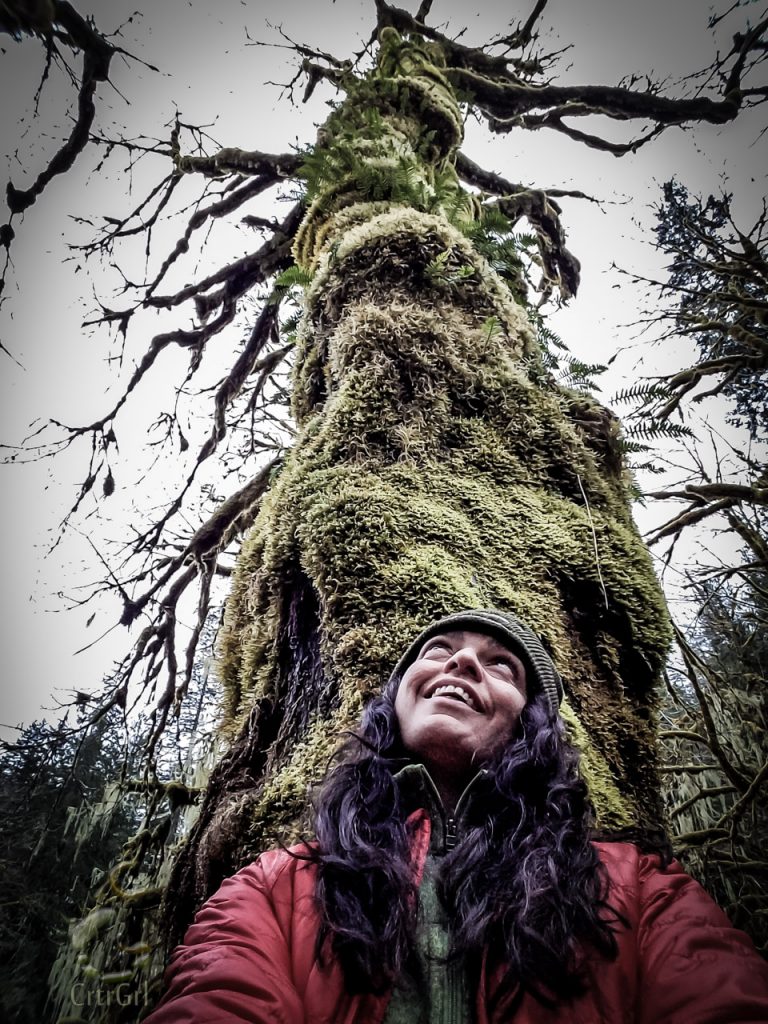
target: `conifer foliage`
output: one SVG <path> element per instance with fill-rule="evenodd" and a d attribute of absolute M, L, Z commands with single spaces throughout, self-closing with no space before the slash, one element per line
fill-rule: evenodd
<path fill-rule="evenodd" d="M 114 715 L 104 719 L 85 736 L 62 720 L 57 726 L 41 721 L 25 727 L 15 742 L 4 742 L 0 754 L 0 878 L 0 1014 L 3 1020 L 17 1024 L 36 1024 L 47 1019 L 47 978 L 61 944 L 67 941 L 70 924 L 79 918 L 93 884 L 102 877 L 138 823 L 134 809 L 125 801 L 114 801 L 96 823 L 84 827 L 93 808 L 102 802 L 105 789 L 125 768 L 125 752 L 121 729 Z"/>
<path fill-rule="evenodd" d="M 737 925 L 747 931 L 764 954 L 768 954 L 768 920 L 765 891 L 768 868 L 765 852 L 768 841 L 768 742 L 768 702 L 765 685 L 768 671 L 768 607 L 765 568 L 746 573 L 744 579 L 711 577 L 697 584 L 693 595 L 700 608 L 695 624 L 679 636 L 681 659 L 669 672 L 669 695 L 662 712 L 661 744 L 665 754 L 663 773 L 674 842 L 685 864 L 711 892 Z"/>

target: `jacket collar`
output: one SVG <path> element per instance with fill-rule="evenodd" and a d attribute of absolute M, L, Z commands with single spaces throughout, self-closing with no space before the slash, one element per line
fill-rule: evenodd
<path fill-rule="evenodd" d="M 434 854 L 443 854 L 454 847 L 463 837 L 467 830 L 468 813 L 473 799 L 477 794 L 479 781 L 487 775 L 487 769 L 480 769 L 470 781 L 460 796 L 452 816 L 447 813 L 435 783 L 425 766 L 419 763 L 409 763 L 394 775 L 406 814 L 422 809 L 427 813 L 431 822 L 430 852 Z"/>

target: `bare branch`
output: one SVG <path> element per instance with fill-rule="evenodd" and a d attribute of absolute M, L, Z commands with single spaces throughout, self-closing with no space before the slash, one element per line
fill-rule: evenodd
<path fill-rule="evenodd" d="M 732 499 L 736 502 L 747 501 L 756 504 L 768 504 L 768 487 L 744 485 L 721 482 L 708 484 L 704 483 L 690 484 L 685 486 L 683 490 L 663 490 L 651 492 L 647 492 L 646 496 L 655 499 L 671 499 L 694 500 L 700 506 L 705 503 L 722 499 Z"/>
<path fill-rule="evenodd" d="M 649 548 L 665 537 L 679 535 L 683 528 L 699 522 L 711 516 L 732 508 L 739 503 L 739 498 L 725 498 L 702 506 L 699 500 L 691 507 L 669 521 L 660 528 L 646 536 L 646 542 Z"/>
<path fill-rule="evenodd" d="M 691 647 L 680 630 L 673 624 L 676 640 L 683 657 L 689 680 L 698 699 L 702 718 L 706 733 L 709 747 L 726 777 L 740 793 L 746 793 L 750 787 L 750 781 L 741 769 L 736 767 L 726 753 L 709 705 L 701 688 L 697 673 L 701 672 L 705 677 L 712 677 L 713 673 L 710 668 Z"/>
<path fill-rule="evenodd" d="M 768 777 L 768 761 L 766 761 L 752 780 L 747 789 L 743 794 L 722 816 L 715 825 L 716 829 L 729 822 L 732 829 L 754 801 L 756 796 Z"/>
<path fill-rule="evenodd" d="M 52 178 L 68 170 L 87 144 L 95 113 L 94 96 L 98 83 L 108 80 L 110 61 L 117 50 L 75 10 L 67 0 L 56 0 L 54 7 L 54 21 L 69 35 L 72 45 L 83 51 L 83 67 L 78 95 L 78 111 L 77 118 L 68 139 L 28 189 L 18 189 L 9 182 L 6 191 L 8 207 L 12 214 L 21 213 L 33 204 Z"/>
<path fill-rule="evenodd" d="M 301 165 L 302 157 L 296 153 L 269 154 L 258 151 L 247 151 L 236 148 L 224 148 L 210 156 L 180 155 L 177 150 L 173 151 L 175 168 L 181 173 L 197 173 L 216 178 L 235 173 L 267 178 L 276 181 L 292 177 Z"/>
<path fill-rule="evenodd" d="M 446 72 L 454 85 L 470 94 L 497 131 L 524 125 L 531 128 L 544 126 L 570 131 L 562 123 L 562 117 L 601 115 L 620 121 L 631 119 L 650 120 L 656 124 L 653 135 L 670 126 L 696 122 L 723 124 L 733 119 L 739 111 L 741 99 L 731 94 L 718 101 L 701 96 L 689 99 L 665 97 L 653 92 L 637 92 L 622 87 L 533 85 L 521 82 L 504 73 L 496 82 L 484 75 L 464 68 L 450 68 Z M 597 138 L 576 133 L 590 145 L 610 148 L 612 144 Z M 532 112 L 543 107 L 546 112 L 538 116 L 538 123 L 532 116 Z M 638 142 L 616 149 L 628 151 Z"/>
<path fill-rule="evenodd" d="M 256 252 L 245 256 L 221 268 L 197 283 L 183 288 L 171 295 L 149 296 L 146 301 L 147 306 L 169 309 L 210 290 L 216 285 L 225 284 L 225 296 L 238 298 L 255 285 L 264 281 L 287 267 L 291 263 L 290 246 L 303 212 L 303 206 L 298 202 L 280 225 L 280 230 Z"/>
<path fill-rule="evenodd" d="M 686 800 L 672 808 L 669 816 L 673 819 L 691 808 L 694 804 L 703 799 L 708 799 L 731 793 L 736 792 L 735 787 L 731 785 L 725 785 L 712 787 L 702 789 Z"/>

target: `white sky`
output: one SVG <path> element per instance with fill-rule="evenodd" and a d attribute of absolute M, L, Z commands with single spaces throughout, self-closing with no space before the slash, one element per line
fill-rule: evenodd
<path fill-rule="evenodd" d="M 470 122 L 464 152 L 511 180 L 539 186 L 581 189 L 605 201 L 604 209 L 571 199 L 563 202 L 570 247 L 583 263 L 579 297 L 555 319 L 555 327 L 577 356 L 589 362 L 606 361 L 622 347 L 603 397 L 629 382 L 640 350 L 633 348 L 633 331 L 621 327 L 637 315 L 637 290 L 610 270 L 612 261 L 632 271 L 661 273 L 652 245 L 650 206 L 660 199 L 660 185 L 675 174 L 693 191 L 716 191 L 725 179 L 736 194 L 735 213 L 742 226 L 752 226 L 765 188 L 766 148 L 759 111 L 730 126 L 670 132 L 638 154 L 617 160 L 550 133 L 521 133 L 491 138 Z M 294 75 L 287 51 L 246 45 L 248 38 L 280 41 L 266 23 L 281 24 L 294 39 L 346 57 L 373 28 L 373 3 L 356 0 L 265 0 L 261 2 L 165 0 L 125 27 L 122 45 L 163 70 L 161 74 L 114 59 L 115 90 L 101 86 L 96 126 L 106 133 L 126 124 L 127 134 L 166 137 L 177 104 L 187 122 L 211 125 L 210 132 L 221 144 L 278 152 L 311 142 L 331 92 L 319 89 L 308 107 L 291 107 L 266 80 L 285 82 Z M 73 654 L 110 626 L 120 609 L 112 602 L 66 613 L 58 592 L 72 594 L 100 572 L 83 533 L 102 548 L 105 537 L 119 537 L 127 519 L 136 525 L 163 487 L 160 479 L 145 485 L 138 478 L 148 421 L 163 399 L 161 391 L 145 386 L 139 393 L 135 419 L 118 434 L 127 467 L 114 466 L 118 490 L 108 504 L 86 504 L 75 534 L 46 555 L 58 523 L 71 503 L 88 454 L 83 448 L 43 464 L 2 468 L 2 644 L 5 655 L 0 693 L 0 723 L 14 725 L 55 707 L 55 695 L 96 686 L 131 640 L 122 629 L 84 654 Z M 153 320 L 132 336 L 121 377 L 106 362 L 112 350 L 107 333 L 85 333 L 79 325 L 93 306 L 93 288 L 109 303 L 109 287 L 120 279 L 94 262 L 86 275 L 65 245 L 91 237 L 71 216 L 123 215 L 167 169 L 160 158 L 129 175 L 120 156 L 96 171 L 99 155 L 94 148 L 80 158 L 73 172 L 56 180 L 18 223 L 0 336 L 25 369 L 4 358 L 0 440 L 15 444 L 35 418 L 51 416 L 74 424 L 92 420 L 107 409 L 109 388 L 124 380 L 157 325 Z M 634 70 L 673 79 L 707 64 L 714 46 L 705 26 L 710 5 L 694 0 L 551 0 L 542 23 L 552 27 L 547 49 L 574 44 L 560 68 L 561 80 L 611 84 Z M 20 46 L 1 36 L 0 85 L 4 170 L 17 186 L 27 185 L 57 145 L 72 92 L 56 72 L 42 97 L 39 120 L 30 120 L 31 101 L 43 67 L 42 49 L 28 40 Z M 456 0 L 436 0 L 430 22 L 447 19 L 454 30 L 469 22 L 464 42 L 476 43 L 505 28 L 507 18 L 528 15 L 529 4 L 485 3 L 470 17 Z M 217 225 L 204 265 L 190 260 L 177 281 L 187 281 L 260 243 L 257 236 L 236 226 Z M 132 15 L 136 0 L 78 4 L 106 33 Z M 670 344 L 643 352 L 647 373 L 678 367 L 685 354 Z M 166 384 L 186 361 L 167 354 L 161 363 Z M 178 222 L 167 231 L 170 245 L 183 229 Z M 188 311 L 171 323 L 189 325 Z M 266 210 L 260 203 L 239 214 Z"/>

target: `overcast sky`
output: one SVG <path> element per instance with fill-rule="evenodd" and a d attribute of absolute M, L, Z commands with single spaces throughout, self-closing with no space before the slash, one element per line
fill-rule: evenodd
<path fill-rule="evenodd" d="M 737 125 L 670 132 L 636 155 L 617 160 L 550 133 L 490 137 L 471 121 L 464 149 L 474 160 L 514 181 L 545 187 L 581 189 L 605 201 L 602 207 L 574 200 L 563 202 L 570 247 L 583 263 L 583 283 L 578 297 L 554 323 L 575 354 L 588 361 L 604 361 L 623 348 L 603 397 L 627 383 L 639 354 L 646 358 L 645 373 L 676 367 L 684 355 L 672 345 L 645 351 L 635 346 L 631 329 L 619 327 L 637 316 L 637 291 L 609 269 L 613 261 L 631 271 L 660 272 L 651 242 L 652 204 L 659 201 L 661 183 L 675 174 L 694 191 L 734 190 L 736 218 L 749 227 L 758 214 L 768 162 L 759 114 L 745 116 Z M 260 2 L 163 0 L 123 26 L 122 46 L 162 72 L 116 58 L 112 65 L 114 85 L 99 88 L 97 130 L 166 138 L 177 106 L 186 121 L 206 125 L 219 144 L 276 152 L 311 142 L 331 93 L 320 88 L 308 107 L 291 106 L 271 82 L 285 83 L 293 76 L 293 59 L 286 49 L 250 46 L 248 39 L 279 43 L 276 24 L 294 39 L 344 57 L 371 33 L 373 2 L 286 0 Z M 100 572 L 87 538 L 99 546 L 131 522 L 133 498 L 147 508 L 154 492 L 143 493 L 139 470 L 150 415 L 164 399 L 160 390 L 148 387 L 140 392 L 136 418 L 120 437 L 128 468 L 116 468 L 117 488 L 111 507 L 87 506 L 71 536 L 46 555 L 88 456 L 82 448 L 42 464 L 2 468 L 2 618 L 4 658 L 0 722 L 12 725 L 52 711 L 57 695 L 95 686 L 130 639 L 120 630 L 84 654 L 73 654 L 109 626 L 120 609 L 109 603 L 67 613 L 57 593 L 75 594 Z M 123 382 L 148 340 L 147 327 L 131 339 L 122 370 L 107 360 L 113 352 L 107 332 L 92 334 L 79 327 L 97 292 L 105 301 L 118 278 L 95 263 L 86 269 L 66 244 L 87 239 L 93 231 L 72 218 L 124 214 L 167 170 L 159 158 L 128 173 L 119 156 L 98 169 L 101 154 L 93 148 L 80 158 L 73 172 L 55 181 L 19 224 L 0 337 L 21 365 L 4 358 L 0 441 L 18 443 L 30 422 L 48 415 L 72 424 L 91 420 L 106 410 L 109 390 Z M 573 44 L 560 67 L 561 80 L 613 84 L 634 70 L 672 81 L 707 64 L 715 47 L 706 26 L 709 4 L 695 0 L 551 0 L 543 20 L 549 50 Z M 0 92 L 5 175 L 26 186 L 58 144 L 73 92 L 55 68 L 41 98 L 39 118 L 31 119 L 32 99 L 43 69 L 43 50 L 31 40 L 18 45 L 0 36 Z M 480 12 L 468 16 L 456 0 L 435 0 L 431 22 L 446 21 L 454 32 L 467 24 L 466 43 L 477 43 L 504 29 L 508 18 L 528 15 L 528 4 L 484 3 Z M 186 281 L 259 243 L 235 222 L 216 227 L 204 264 L 189 263 L 181 276 Z M 129 19 L 137 0 L 75 4 L 107 33 Z M 167 382 L 182 364 L 171 356 L 162 363 Z M 171 243 L 180 232 L 178 224 L 165 229 Z"/>

